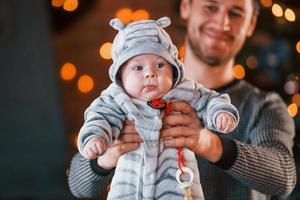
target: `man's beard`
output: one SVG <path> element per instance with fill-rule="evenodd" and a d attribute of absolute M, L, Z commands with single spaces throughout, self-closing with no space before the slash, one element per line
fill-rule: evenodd
<path fill-rule="evenodd" d="M 198 44 L 198 43 L 199 42 L 192 38 L 188 35 L 187 37 L 188 43 L 190 47 L 193 54 L 200 60 L 206 64 L 211 67 L 217 67 L 223 64 L 228 62 L 233 56 L 233 52 L 226 55 L 220 56 L 205 56 L 201 48 Z"/>

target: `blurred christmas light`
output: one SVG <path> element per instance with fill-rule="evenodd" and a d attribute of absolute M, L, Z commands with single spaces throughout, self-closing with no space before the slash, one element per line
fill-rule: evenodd
<path fill-rule="evenodd" d="M 143 9 L 139 9 L 137 10 L 134 12 L 133 12 L 131 17 L 132 21 L 146 20 L 150 18 L 150 14 L 148 13 L 149 12 Z"/>
<path fill-rule="evenodd" d="M 52 6 L 55 7 L 62 7 L 64 4 L 65 0 L 52 0 L 51 3 Z"/>
<path fill-rule="evenodd" d="M 69 12 L 71 12 L 77 9 L 78 7 L 78 0 L 65 0 L 63 7 L 64 9 L 65 10 Z"/>
<path fill-rule="evenodd" d="M 291 9 L 288 8 L 286 9 L 284 14 L 286 19 L 291 22 L 293 22 L 297 19 L 296 18 L 294 11 Z"/>
<path fill-rule="evenodd" d="M 300 54 L 300 41 L 298 41 L 296 45 L 296 49 L 299 54 Z"/>
<path fill-rule="evenodd" d="M 76 149 L 77 147 L 77 145 L 78 135 L 79 134 L 75 133 L 73 135 L 73 144 Z"/>
<path fill-rule="evenodd" d="M 274 3 L 276 4 L 273 4 L 272 8 L 272 12 L 274 16 L 279 17 L 283 16 L 283 11 L 282 7 L 278 4 Z"/>
<path fill-rule="evenodd" d="M 286 82 L 284 86 L 284 88 L 287 94 L 292 95 L 296 93 L 297 91 L 298 93 L 299 87 L 298 82 L 296 81 L 290 80 Z"/>
<path fill-rule="evenodd" d="M 185 48 L 183 44 L 179 49 L 179 59 L 183 60 L 185 53 Z"/>
<path fill-rule="evenodd" d="M 246 64 L 248 68 L 253 69 L 257 68 L 257 58 L 255 56 L 251 55 L 246 59 Z"/>
<path fill-rule="evenodd" d="M 99 52 L 101 57 L 105 59 L 111 59 L 112 57 L 111 58 L 111 53 L 112 43 L 108 42 L 107 42 L 103 44 L 100 48 Z"/>
<path fill-rule="evenodd" d="M 288 109 L 288 112 L 291 117 L 295 117 L 296 116 L 298 112 L 298 108 L 296 104 L 294 103 L 293 103 L 289 105 L 287 111 Z"/>
<path fill-rule="evenodd" d="M 61 67 L 60 74 L 62 79 L 65 80 L 70 80 L 74 78 L 76 74 L 76 70 L 77 72 L 75 65 L 71 63 L 66 63 Z"/>
<path fill-rule="evenodd" d="M 296 104 L 298 106 L 300 106 L 300 94 L 299 93 L 295 93 L 292 97 L 292 102 Z"/>
<path fill-rule="evenodd" d="M 273 1 L 271 0 L 262 0 L 260 1 L 262 5 L 262 6 L 267 7 L 271 7 L 273 3 Z"/>
<path fill-rule="evenodd" d="M 77 85 L 80 92 L 85 93 L 89 92 L 93 89 L 94 85 L 94 81 L 93 80 L 90 76 L 86 75 L 82 75 L 79 79 Z"/>
<path fill-rule="evenodd" d="M 233 73 L 234 78 L 239 79 L 243 79 L 245 76 L 245 70 L 243 66 L 239 64 L 237 64 L 233 67 L 232 71 L 232 75 Z"/>
<path fill-rule="evenodd" d="M 115 17 L 120 19 L 124 24 L 127 24 L 131 21 L 131 17 L 133 12 L 131 8 L 125 7 L 120 9 L 116 12 Z"/>

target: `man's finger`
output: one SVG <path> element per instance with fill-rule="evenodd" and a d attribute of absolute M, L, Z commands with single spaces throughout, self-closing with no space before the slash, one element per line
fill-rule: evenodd
<path fill-rule="evenodd" d="M 113 154 L 115 157 L 119 157 L 124 154 L 137 149 L 138 148 L 140 144 L 138 143 L 126 143 L 124 144 L 120 144 L 113 147 L 112 148 L 111 150 Z"/>
<path fill-rule="evenodd" d="M 115 141 L 113 145 L 113 146 L 117 145 L 121 143 L 138 143 L 142 142 L 142 140 L 139 134 L 135 133 L 129 133 L 125 134 L 121 134 L 119 138 L 116 140 Z"/>
<path fill-rule="evenodd" d="M 200 133 L 197 133 L 196 129 L 186 127 L 182 126 L 177 126 L 179 127 L 173 127 L 161 130 L 160 136 L 161 138 L 174 137 L 178 137 L 185 136 L 183 137 L 192 136 Z"/>
<path fill-rule="evenodd" d="M 172 102 L 169 104 L 170 106 L 171 111 L 180 112 L 184 114 L 190 114 L 195 112 L 189 104 L 183 101 L 178 101 L 180 102 Z"/>
<path fill-rule="evenodd" d="M 193 120 L 192 121 L 192 116 L 184 114 L 178 114 L 174 115 L 169 115 L 163 118 L 162 121 L 164 126 L 189 126 Z"/>

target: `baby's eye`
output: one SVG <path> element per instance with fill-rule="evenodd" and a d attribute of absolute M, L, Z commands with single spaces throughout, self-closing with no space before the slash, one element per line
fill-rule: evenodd
<path fill-rule="evenodd" d="M 164 65 L 164 63 L 159 63 L 157 64 L 156 65 L 157 68 L 162 68 Z"/>
<path fill-rule="evenodd" d="M 134 71 L 140 71 L 144 68 L 141 66 L 136 66 L 132 68 Z"/>

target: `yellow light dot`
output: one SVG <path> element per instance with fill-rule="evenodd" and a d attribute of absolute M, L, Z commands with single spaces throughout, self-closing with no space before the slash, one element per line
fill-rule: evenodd
<path fill-rule="evenodd" d="M 182 59 L 184 58 L 185 52 L 185 47 L 183 46 L 182 45 L 179 49 L 179 58 Z"/>
<path fill-rule="evenodd" d="M 260 1 L 262 5 L 262 6 L 267 7 L 271 7 L 273 3 L 273 1 L 271 0 L 262 0 Z"/>
<path fill-rule="evenodd" d="M 284 14 L 286 19 L 291 22 L 294 22 L 296 20 L 296 16 L 293 10 L 292 10 L 288 8 L 286 9 Z"/>
<path fill-rule="evenodd" d="M 234 78 L 239 79 L 243 79 L 245 76 L 245 70 L 243 66 L 239 64 L 238 64 L 234 66 L 232 70 L 232 75 L 233 73 Z"/>
<path fill-rule="evenodd" d="M 107 42 L 103 44 L 100 48 L 99 52 L 101 57 L 105 59 L 110 59 L 112 58 L 111 53 L 112 43 L 108 42 Z"/>
<path fill-rule="evenodd" d="M 248 67 L 248 68 L 253 69 L 255 69 L 257 66 L 257 60 L 255 56 L 252 55 L 250 56 L 246 59 L 246 63 Z"/>
<path fill-rule="evenodd" d="M 76 74 L 76 70 L 77 72 L 75 65 L 74 65 L 71 63 L 66 63 L 61 67 L 60 74 L 62 79 L 65 80 L 70 80 L 74 78 Z"/>
<path fill-rule="evenodd" d="M 135 10 L 137 11 L 133 12 L 131 17 L 132 21 L 146 20 L 150 18 L 150 15 L 149 14 L 146 10 L 142 9 L 138 9 L 140 10 Z"/>
<path fill-rule="evenodd" d="M 94 85 L 94 81 L 93 80 L 90 76 L 86 75 L 82 75 L 79 79 L 77 85 L 80 92 L 85 93 L 89 92 L 93 89 Z"/>
<path fill-rule="evenodd" d="M 51 3 L 52 6 L 55 7 L 60 7 L 64 5 L 65 0 L 52 0 Z"/>
<path fill-rule="evenodd" d="M 291 117 L 295 117 L 296 116 L 298 112 L 298 108 L 296 104 L 294 103 L 293 103 L 289 105 L 288 108 L 288 112 Z"/>
<path fill-rule="evenodd" d="M 296 49 L 299 54 L 300 54 L 300 41 L 298 41 L 296 45 Z"/>
<path fill-rule="evenodd" d="M 283 11 L 282 7 L 278 4 L 274 3 L 276 4 L 273 4 L 272 8 L 272 12 L 274 16 L 279 17 L 283 16 Z"/>
<path fill-rule="evenodd" d="M 296 104 L 298 106 L 300 106 L 300 94 L 298 93 L 297 93 L 293 95 L 292 98 L 292 102 Z"/>
<path fill-rule="evenodd" d="M 77 146 L 78 134 L 76 133 L 72 135 L 74 135 L 73 138 L 74 136 L 74 141 L 73 142 L 75 143 L 73 143 L 76 148 Z"/>
<path fill-rule="evenodd" d="M 78 0 L 67 0 L 65 1 L 63 6 L 64 10 L 71 12 L 77 9 L 78 5 Z"/>
<path fill-rule="evenodd" d="M 119 18 L 124 24 L 126 24 L 130 22 L 131 20 L 132 13 L 132 9 L 130 8 L 124 7 L 126 8 L 122 8 L 117 11 L 115 15 L 115 17 Z"/>

